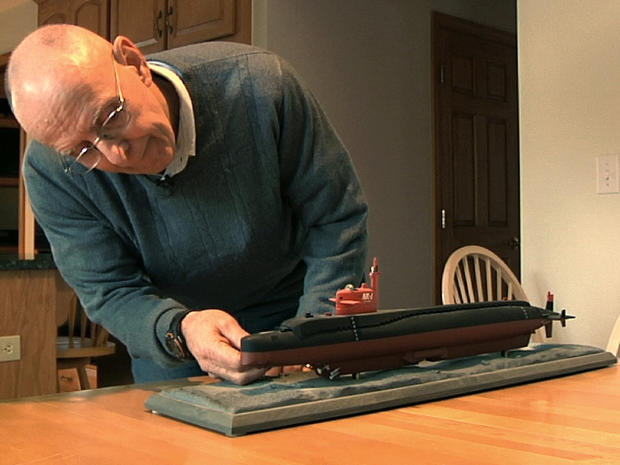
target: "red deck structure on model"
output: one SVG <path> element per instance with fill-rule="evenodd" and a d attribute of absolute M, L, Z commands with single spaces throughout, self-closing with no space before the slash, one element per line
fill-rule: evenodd
<path fill-rule="evenodd" d="M 370 288 L 366 283 L 362 283 L 360 287 L 356 288 L 352 285 L 348 285 L 343 289 L 337 291 L 335 298 L 330 298 L 330 300 L 336 303 L 336 315 L 345 315 L 369 313 L 377 311 L 379 298 L 378 280 L 379 274 L 378 260 L 375 256 L 369 275 L 370 281 Z"/>

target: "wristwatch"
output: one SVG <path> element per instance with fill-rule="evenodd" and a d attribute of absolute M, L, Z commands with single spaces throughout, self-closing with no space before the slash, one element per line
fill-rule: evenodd
<path fill-rule="evenodd" d="M 193 358 L 187 347 L 186 342 L 181 327 L 182 319 L 191 311 L 185 311 L 178 313 L 172 318 L 170 326 L 165 335 L 165 340 L 166 346 L 170 353 L 180 360 L 187 360 Z"/>

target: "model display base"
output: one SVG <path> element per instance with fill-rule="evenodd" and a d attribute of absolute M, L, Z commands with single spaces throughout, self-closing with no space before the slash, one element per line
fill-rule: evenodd
<path fill-rule="evenodd" d="M 239 386 L 225 381 L 200 383 L 188 381 L 187 386 L 167 388 L 151 396 L 146 403 L 147 408 L 159 414 L 232 436 L 392 408 L 561 376 L 612 365 L 617 361 L 615 356 L 596 347 L 563 344 L 539 344 L 520 349 L 510 350 L 505 354 L 493 353 L 436 362 L 426 362 L 396 369 L 361 373 L 357 377 L 342 376 L 333 380 L 320 377 L 313 372 L 301 372 L 255 382 L 246 386 Z"/>

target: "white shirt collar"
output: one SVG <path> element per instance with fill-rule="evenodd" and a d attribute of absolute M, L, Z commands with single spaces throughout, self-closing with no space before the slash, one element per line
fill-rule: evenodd
<path fill-rule="evenodd" d="M 173 160 L 163 173 L 163 176 L 171 177 L 182 171 L 186 167 L 188 159 L 196 154 L 196 134 L 193 105 L 188 91 L 181 79 L 172 71 L 164 67 L 153 62 L 149 62 L 149 68 L 157 74 L 171 82 L 177 92 L 179 99 L 179 111 L 178 132 L 176 140 L 175 155 Z"/>

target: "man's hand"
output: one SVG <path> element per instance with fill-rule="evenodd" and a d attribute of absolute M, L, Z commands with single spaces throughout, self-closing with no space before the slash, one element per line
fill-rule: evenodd
<path fill-rule="evenodd" d="M 248 334 L 230 314 L 220 310 L 210 309 L 206 310 L 189 312 L 182 320 L 181 327 L 188 348 L 199 364 L 202 369 L 210 374 L 230 381 L 237 384 L 247 384 L 263 376 L 268 368 L 242 368 L 241 363 L 241 355 L 240 351 L 241 339 Z"/>

